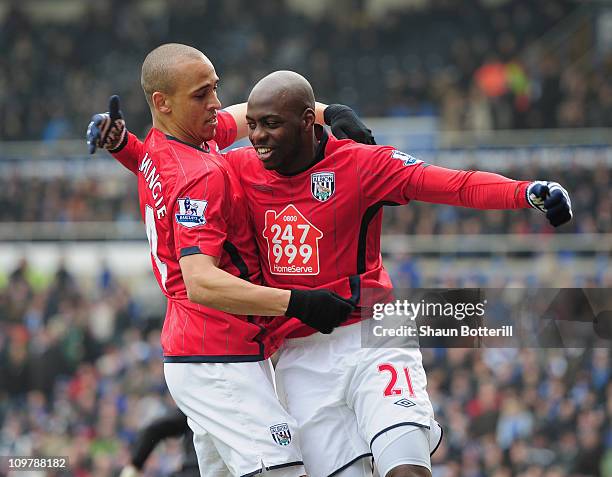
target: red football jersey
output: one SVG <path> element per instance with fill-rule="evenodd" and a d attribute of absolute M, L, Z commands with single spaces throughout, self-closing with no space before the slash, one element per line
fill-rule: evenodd
<path fill-rule="evenodd" d="M 197 304 L 189 301 L 178 260 L 184 256 L 200 253 L 220 258 L 219 268 L 258 285 L 261 281 L 260 269 L 251 227 L 248 221 L 245 200 L 239 183 L 219 149 L 229 146 L 236 137 L 236 125 L 230 114 L 219 112 L 216 139 L 198 147 L 186 144 L 153 128 L 143 143 L 131 134 L 125 148 L 114 156 L 138 177 L 138 187 L 141 211 L 151 249 L 151 259 L 154 272 L 160 287 L 168 299 L 167 308 L 161 339 L 166 362 L 232 362 L 260 360 L 274 352 L 275 348 L 263 338 L 262 328 L 253 322 L 251 317 L 233 315 Z"/>
<path fill-rule="evenodd" d="M 526 199 L 527 182 L 514 181 L 493 173 L 451 170 L 427 164 L 390 146 L 363 145 L 349 140 L 338 140 L 320 130 L 321 138 L 315 164 L 307 170 L 291 176 L 265 170 L 253 148 L 240 148 L 229 152 L 226 156 L 239 174 L 255 230 L 265 285 L 282 288 L 328 288 L 346 298 L 352 297 L 360 300 L 359 305 L 367 308 L 375 302 L 389 299 L 392 295 L 392 284 L 382 262 L 380 243 L 383 205 L 407 204 L 411 199 L 480 208 L 529 208 Z M 296 320 L 277 320 L 279 334 L 291 337 L 307 335 L 315 331 Z M 357 321 L 362 313 L 360 309 L 347 324 Z"/>

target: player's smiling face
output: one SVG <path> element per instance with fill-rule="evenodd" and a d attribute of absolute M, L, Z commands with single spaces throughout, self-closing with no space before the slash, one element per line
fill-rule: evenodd
<path fill-rule="evenodd" d="M 176 66 L 176 86 L 172 94 L 168 94 L 168 101 L 171 106 L 171 119 L 177 127 L 193 144 L 197 145 L 214 137 L 217 125 L 217 111 L 222 106 L 217 96 L 217 85 L 219 80 L 212 64 L 204 59 L 187 61 Z"/>
<path fill-rule="evenodd" d="M 282 173 L 291 173 L 295 167 L 294 161 L 299 157 L 303 144 L 304 124 L 303 117 L 291 109 L 282 98 L 251 97 L 248 102 L 247 113 L 247 120 L 249 127 L 249 138 L 265 168 L 269 170 L 276 170 Z"/>

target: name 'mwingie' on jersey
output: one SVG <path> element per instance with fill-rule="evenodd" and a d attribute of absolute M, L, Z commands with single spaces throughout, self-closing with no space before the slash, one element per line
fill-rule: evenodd
<path fill-rule="evenodd" d="M 253 283 L 261 284 L 261 277 L 257 253 L 246 211 L 245 198 L 238 181 L 219 149 L 229 146 L 236 138 L 236 125 L 231 115 L 219 110 L 217 133 L 214 140 L 197 147 L 187 144 L 156 129 L 152 129 L 143 144 L 131 133 L 126 147 L 113 156 L 138 177 L 138 189 L 141 211 L 151 249 L 151 260 L 155 276 L 168 301 L 161 339 L 165 362 L 227 362 L 256 361 L 267 358 L 277 347 L 265 338 L 261 327 L 250 317 L 230 314 L 191 302 L 188 298 L 179 263 L 181 257 L 198 253 L 219 257 L 219 268 Z"/>
<path fill-rule="evenodd" d="M 392 299 L 392 283 L 383 265 L 380 246 L 383 205 L 406 205 L 411 199 L 479 208 L 528 208 L 525 193 L 528 182 L 515 181 L 493 173 L 474 171 L 458 171 L 430 165 L 390 146 L 363 145 L 350 140 L 338 140 L 320 128 L 316 130 L 320 140 L 314 164 L 305 171 L 289 176 L 265 169 L 253 148 L 240 148 L 228 152 L 226 156 L 236 171 L 246 196 L 250 215 L 254 225 L 265 285 L 281 288 L 327 288 L 346 298 L 359 298 L 360 307 L 346 325 L 360 320 L 362 313 L 374 303 Z M 305 336 L 316 331 L 297 320 L 277 320 L 277 333 L 285 337 Z"/>

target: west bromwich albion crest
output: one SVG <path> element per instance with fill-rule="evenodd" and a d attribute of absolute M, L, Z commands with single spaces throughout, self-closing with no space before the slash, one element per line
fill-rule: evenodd
<path fill-rule="evenodd" d="M 291 440 L 291 435 L 289 427 L 287 423 L 278 424 L 270 427 L 270 431 L 275 442 L 282 446 L 286 446 L 290 444 Z"/>
<path fill-rule="evenodd" d="M 188 197 L 178 199 L 179 213 L 175 214 L 177 223 L 181 225 L 189 228 L 205 224 L 206 222 L 204 214 L 207 207 L 208 201 L 204 200 L 191 199 Z"/>
<path fill-rule="evenodd" d="M 335 172 L 319 172 L 311 174 L 311 191 L 314 198 L 322 202 L 326 201 L 333 196 L 335 189 Z"/>

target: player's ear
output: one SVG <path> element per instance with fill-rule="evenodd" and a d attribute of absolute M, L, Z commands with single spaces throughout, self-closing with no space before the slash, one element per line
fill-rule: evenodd
<path fill-rule="evenodd" d="M 156 110 L 164 114 L 169 114 L 172 110 L 171 106 L 166 95 L 158 91 L 157 91 L 152 94 L 152 101 Z"/>
<path fill-rule="evenodd" d="M 316 117 L 315 112 L 312 108 L 306 108 L 303 114 L 302 119 L 303 125 L 305 130 L 312 128 L 316 121 Z"/>

